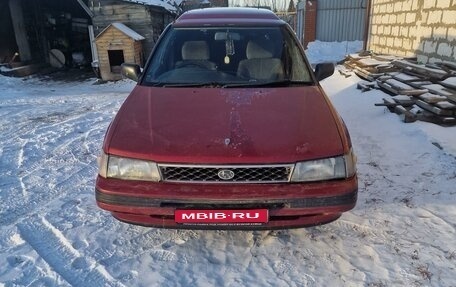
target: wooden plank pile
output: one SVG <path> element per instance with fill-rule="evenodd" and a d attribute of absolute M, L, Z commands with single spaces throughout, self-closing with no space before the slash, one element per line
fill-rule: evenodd
<path fill-rule="evenodd" d="M 355 54 L 351 54 L 346 57 L 344 64 L 347 68 L 353 70 L 355 74 L 364 79 L 369 81 L 373 81 L 386 73 L 391 72 L 397 70 L 392 64 L 392 60 L 400 59 L 394 56 L 380 55 L 376 55 L 366 52 L 365 53 Z"/>
<path fill-rule="evenodd" d="M 383 103 L 376 104 L 376 106 L 384 106 L 401 117 L 404 122 L 413 122 L 417 120 L 431 122 L 445 126 L 456 125 L 456 63 L 445 61 L 438 63 L 427 65 L 422 65 L 415 62 L 392 56 L 356 55 L 348 55 L 345 63 L 346 69 L 352 69 L 359 77 L 373 83 L 362 83 L 358 84 L 358 88 L 364 91 L 370 88 L 375 84 L 382 90 L 392 96 L 383 99 Z"/>

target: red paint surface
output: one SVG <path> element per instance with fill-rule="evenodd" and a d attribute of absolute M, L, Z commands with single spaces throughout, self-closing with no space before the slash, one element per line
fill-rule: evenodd
<path fill-rule="evenodd" d="M 203 88 L 160 88 L 137 86 L 125 102 L 108 131 L 104 149 L 106 153 L 135 158 L 147 159 L 162 163 L 241 164 L 293 163 L 298 161 L 342 155 L 349 149 L 341 138 L 339 131 L 341 125 L 324 95 L 318 86 L 281 88 L 235 89 Z M 230 144 L 226 146 L 225 139 L 230 139 Z"/>

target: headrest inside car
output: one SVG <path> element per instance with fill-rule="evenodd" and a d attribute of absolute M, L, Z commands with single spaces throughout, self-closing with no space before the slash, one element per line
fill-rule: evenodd
<path fill-rule="evenodd" d="M 263 41 L 259 42 L 249 41 L 247 45 L 246 53 L 247 59 L 256 59 L 267 58 L 271 58 L 273 57 L 274 45 L 272 41 Z"/>
<path fill-rule="evenodd" d="M 183 44 L 182 49 L 182 59 L 185 60 L 208 60 L 209 58 L 209 49 L 208 44 L 204 41 L 188 41 Z"/>

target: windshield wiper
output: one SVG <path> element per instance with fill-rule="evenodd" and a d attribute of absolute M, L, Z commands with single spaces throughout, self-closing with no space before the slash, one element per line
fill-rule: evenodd
<path fill-rule="evenodd" d="M 306 85 L 306 86 L 310 85 L 314 85 L 314 82 L 310 81 L 300 81 L 290 80 L 286 80 L 272 81 L 268 82 L 254 81 L 250 82 L 242 83 L 229 84 L 223 85 L 223 88 L 229 88 L 248 87 L 280 87 L 295 86 Z"/>
<path fill-rule="evenodd" d="M 163 87 L 221 87 L 222 85 L 221 83 L 215 82 L 206 82 L 202 83 L 165 83 L 164 82 Z"/>
<path fill-rule="evenodd" d="M 280 87 L 297 86 L 301 86 L 306 85 L 304 86 L 314 85 L 314 82 L 310 81 L 305 81 L 283 80 L 277 81 L 270 81 L 268 82 L 258 81 L 242 82 L 225 84 L 217 82 L 188 83 L 177 83 L 157 82 L 149 83 L 150 86 L 157 87 L 208 87 L 213 88 L 217 87 L 226 88 L 252 87 Z"/>
<path fill-rule="evenodd" d="M 182 83 L 164 82 L 149 82 L 144 84 L 154 87 L 222 87 L 223 84 L 217 82 L 213 82 L 193 83 Z"/>
<path fill-rule="evenodd" d="M 145 84 L 149 86 L 156 87 L 162 87 L 167 83 L 159 82 L 146 82 Z"/>

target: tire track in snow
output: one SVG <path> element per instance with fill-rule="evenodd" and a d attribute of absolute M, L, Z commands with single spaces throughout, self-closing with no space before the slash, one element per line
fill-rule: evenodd
<path fill-rule="evenodd" d="M 22 168 L 24 160 L 24 151 L 25 147 L 28 142 L 28 140 L 20 140 L 20 148 L 18 156 L 17 165 L 17 169 L 19 170 Z M 28 190 L 23 180 L 23 177 L 19 177 L 20 186 L 22 191 L 22 196 L 25 198 L 29 197 L 28 196 Z"/>
<path fill-rule="evenodd" d="M 9 161 L 17 167 L 16 178 L 17 184 L 10 181 L 10 189 L 14 188 L 21 193 L 21 201 L 16 197 L 9 197 L 1 204 L 0 213 L 0 225 L 10 225 L 19 220 L 23 215 L 28 213 L 32 210 L 42 209 L 44 204 L 64 196 L 68 191 L 75 177 L 84 177 L 91 180 L 96 169 L 95 158 L 96 150 L 82 150 L 80 146 L 96 139 L 88 139 L 88 135 L 75 132 L 79 124 L 84 121 L 83 117 L 73 118 L 70 126 L 63 125 L 58 129 L 51 129 L 45 126 L 34 127 L 34 140 L 19 138 L 20 147 L 10 154 Z M 94 123 L 98 130 L 102 130 L 101 123 Z M 57 132 L 59 136 L 52 136 L 49 132 Z M 56 143 L 49 143 L 49 138 L 53 138 Z M 96 144 L 90 145 L 94 149 Z M 39 191 L 46 188 L 46 192 Z M 37 157 L 32 159 L 30 155 Z"/>
<path fill-rule="evenodd" d="M 69 283 L 64 281 L 47 263 L 42 260 L 36 262 L 36 254 L 31 254 L 29 250 L 33 250 L 29 244 L 22 238 L 17 228 L 15 227 L 10 229 L 3 229 L 0 233 L 0 264 L 6 268 L 0 268 L 0 277 L 6 278 L 6 280 L 0 282 L 0 286 L 47 286 L 72 287 Z"/>
<path fill-rule="evenodd" d="M 96 168 L 95 159 L 106 128 L 113 115 L 110 107 L 117 108 L 125 96 L 117 93 L 103 93 L 94 97 L 92 93 L 81 95 L 76 87 L 77 97 L 69 97 L 67 88 L 63 93 L 44 97 L 28 97 L 27 93 L 16 99 L 0 100 L 2 108 L 7 105 L 8 109 L 0 109 L 0 115 L 4 116 L 0 121 L 6 124 L 0 125 L 2 140 L 0 144 L 0 189 L 10 192 L 0 192 L 0 225 L 10 225 L 20 221 L 22 216 L 28 213 L 46 208 L 47 203 L 66 195 L 73 186 L 71 182 L 83 178 L 93 179 Z M 105 99 L 100 102 L 100 97 Z"/>
<path fill-rule="evenodd" d="M 18 228 L 21 236 L 38 254 L 44 260 L 48 263 L 50 267 L 72 286 L 86 286 L 90 281 L 90 286 L 110 286 L 123 287 L 124 285 L 117 281 L 108 273 L 104 267 L 91 258 L 83 255 L 79 251 L 75 249 L 62 233 L 43 217 L 39 216 L 33 216 L 19 223 Z"/>
<path fill-rule="evenodd" d="M 74 175 L 82 172 L 86 169 L 84 168 L 75 169 L 76 173 L 69 173 L 61 177 L 58 182 L 45 182 L 43 175 L 48 170 L 39 168 L 41 175 L 34 175 L 32 174 L 24 176 L 18 178 L 20 183 L 20 188 L 23 194 L 23 189 L 27 189 L 27 193 L 28 197 L 20 197 L 19 201 L 17 197 L 11 197 L 6 199 L 7 204 L 5 206 L 4 210 L 0 210 L 0 225 L 4 226 L 11 225 L 21 220 L 23 216 L 31 213 L 32 211 L 37 212 L 47 208 L 48 203 L 61 198 L 67 196 L 67 187 L 71 186 Z M 23 181 L 32 175 L 35 177 L 29 182 Z M 40 190 L 46 190 L 46 192 L 40 192 Z M 42 180 L 39 182 L 36 180 L 38 179 Z M 55 173 L 47 173 L 51 175 Z"/>
<path fill-rule="evenodd" d="M 350 237 L 355 238 L 368 238 L 372 241 L 376 240 L 381 242 L 390 241 L 392 236 L 385 231 L 379 228 L 373 228 L 371 223 L 370 225 L 366 224 L 358 224 L 344 219 L 340 219 L 332 223 L 332 225 L 322 226 L 321 228 L 330 232 L 334 232 L 334 234 L 348 238 Z M 381 223 L 373 223 L 379 225 Z"/>
<path fill-rule="evenodd" d="M 174 246 L 183 244 L 188 240 L 198 238 L 197 233 L 190 230 L 172 230 L 152 229 L 145 232 L 135 227 L 132 227 L 128 230 L 124 231 L 124 236 L 113 240 L 112 244 L 106 244 L 106 246 L 101 246 L 93 252 L 93 258 L 107 266 L 121 265 L 128 261 L 148 254 L 152 259 L 158 262 L 175 262 L 179 264 L 189 264 L 189 258 L 184 254 L 177 253 L 171 250 Z M 125 258 L 119 255 L 119 250 L 120 252 L 133 255 Z"/>

